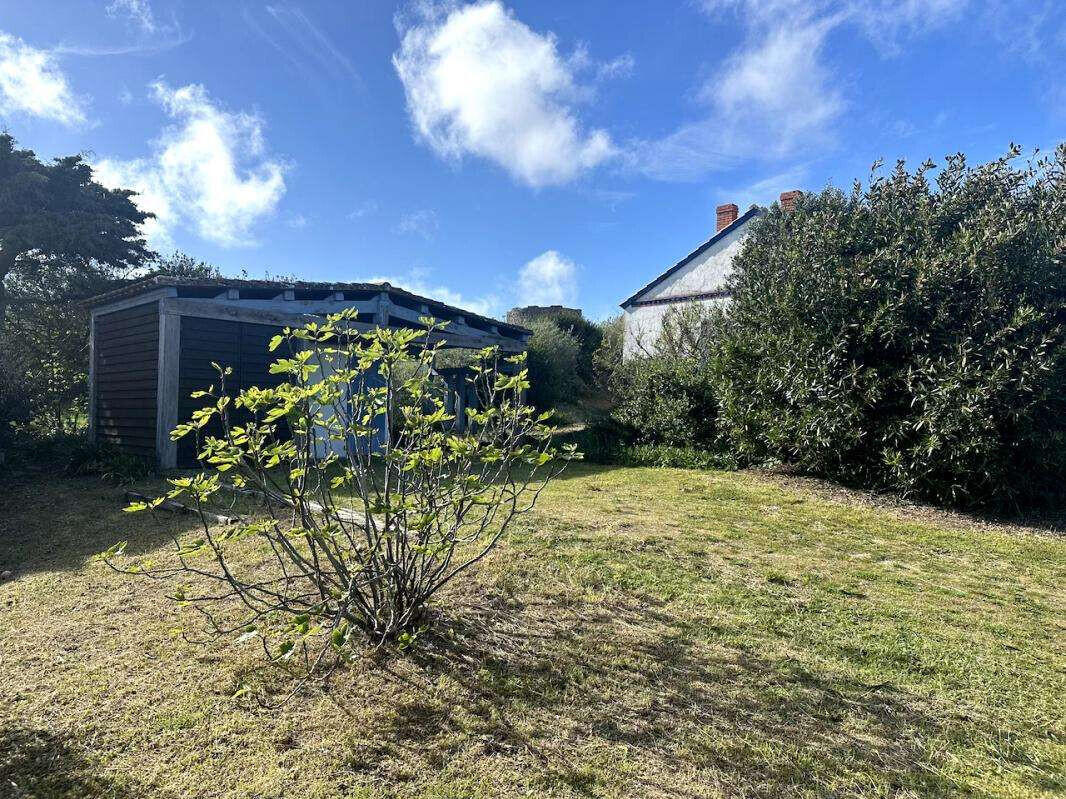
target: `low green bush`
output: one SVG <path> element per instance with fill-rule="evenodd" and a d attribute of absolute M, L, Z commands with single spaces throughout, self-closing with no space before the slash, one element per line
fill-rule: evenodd
<path fill-rule="evenodd" d="M 4 457 L 0 467 L 13 472 L 44 469 L 56 473 L 72 476 L 95 475 L 120 484 L 128 484 L 144 480 L 157 474 L 158 468 L 152 458 L 124 452 L 111 445 L 91 443 L 84 428 L 74 432 L 47 430 L 40 426 L 23 426 L 18 429 L 17 434 L 8 440 L 7 447 L 2 450 Z"/>
<path fill-rule="evenodd" d="M 609 418 L 596 421 L 582 428 L 560 435 L 559 441 L 575 445 L 583 454 L 583 459 L 588 462 L 609 465 L 644 467 L 702 469 L 737 469 L 739 464 L 733 454 L 719 447 L 711 448 L 662 444 L 638 444 L 632 442 L 632 431 Z"/>
<path fill-rule="evenodd" d="M 712 448 L 717 440 L 717 402 L 713 371 L 708 360 L 679 356 L 647 356 L 629 360 L 616 371 L 610 384 L 615 403 L 612 416 L 627 432 L 626 438 L 634 444 L 660 444 L 677 447 Z"/>
<path fill-rule="evenodd" d="M 585 461 L 601 464 L 616 464 L 620 462 L 622 451 L 628 444 L 628 431 L 620 425 L 609 418 L 600 418 L 579 428 L 562 433 L 558 437 L 559 443 L 572 444 L 582 453 Z"/>
<path fill-rule="evenodd" d="M 736 459 L 731 452 L 720 449 L 701 449 L 693 447 L 673 446 L 657 444 L 622 446 L 615 452 L 613 462 L 623 466 L 698 469 L 723 469 L 734 470 L 739 467 Z"/>

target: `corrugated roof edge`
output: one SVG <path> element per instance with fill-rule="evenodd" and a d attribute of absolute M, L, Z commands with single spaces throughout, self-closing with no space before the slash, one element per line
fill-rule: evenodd
<path fill-rule="evenodd" d="M 161 288 L 173 287 L 261 288 L 326 290 L 337 291 L 383 291 L 431 306 L 435 306 L 453 313 L 496 325 L 501 328 L 527 334 L 533 333 L 528 328 L 489 317 L 448 304 L 435 299 L 422 296 L 385 282 L 377 283 L 338 283 L 303 281 L 244 280 L 233 278 L 188 278 L 169 276 L 156 276 L 137 281 L 84 301 L 85 307 L 96 307 Z"/>
<path fill-rule="evenodd" d="M 657 285 L 683 267 L 693 259 L 697 257 L 722 238 L 735 230 L 754 217 L 764 213 L 765 209 L 757 205 L 753 205 L 747 211 L 732 223 L 718 232 L 695 250 L 619 304 L 619 307 L 624 309 L 642 294 Z"/>

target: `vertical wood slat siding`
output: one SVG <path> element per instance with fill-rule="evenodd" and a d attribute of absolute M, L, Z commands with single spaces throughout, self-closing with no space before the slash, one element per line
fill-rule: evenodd
<path fill-rule="evenodd" d="M 218 389 L 219 377 L 211 362 L 233 368 L 233 374 L 227 377 L 227 394 L 234 396 L 242 389 L 254 386 L 265 388 L 274 387 L 283 382 L 284 376 L 269 374 L 269 366 L 281 353 L 269 353 L 268 345 L 270 338 L 281 332 L 282 328 L 277 326 L 182 316 L 179 374 L 178 421 L 182 423 L 189 421 L 194 411 L 210 403 L 208 398 L 193 399 L 190 394 L 213 385 Z M 195 439 L 187 435 L 178 442 L 177 463 L 180 468 L 197 467 Z M 203 436 L 221 435 L 221 427 L 215 421 L 204 430 Z M 239 424 L 241 420 L 235 413 L 230 417 Z"/>
<path fill-rule="evenodd" d="M 97 441 L 137 455 L 154 457 L 155 450 L 159 328 L 158 303 L 152 302 L 96 316 L 93 328 L 94 425 Z"/>

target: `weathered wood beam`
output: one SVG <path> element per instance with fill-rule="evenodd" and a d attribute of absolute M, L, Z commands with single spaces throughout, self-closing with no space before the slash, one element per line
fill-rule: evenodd
<path fill-rule="evenodd" d="M 165 500 L 157 509 L 179 514 L 198 515 L 202 512 L 197 509 L 172 500 Z M 202 511 L 204 518 L 211 523 L 221 525 L 230 525 L 242 522 L 241 517 L 218 514 L 207 511 Z M 136 491 L 125 491 L 125 502 L 151 502 L 156 499 Z"/>

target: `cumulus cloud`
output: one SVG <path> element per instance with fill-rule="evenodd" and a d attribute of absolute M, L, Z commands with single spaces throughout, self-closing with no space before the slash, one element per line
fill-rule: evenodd
<path fill-rule="evenodd" d="M 32 47 L 19 38 L 0 32 L 0 116 L 15 113 L 55 120 L 68 126 L 85 122 L 85 114 L 81 102 L 73 93 L 66 77 L 51 53 Z"/>
<path fill-rule="evenodd" d="M 508 307 L 515 305 L 575 305 L 577 298 L 577 264 L 554 250 L 549 250 L 524 264 L 516 274 L 502 275 L 496 290 L 472 294 L 451 288 L 433 276 L 433 271 L 427 268 L 417 267 L 400 274 L 385 275 L 368 278 L 371 282 L 385 281 L 420 295 L 438 300 L 462 309 L 494 318 L 502 318 Z"/>
<path fill-rule="evenodd" d="M 577 299 L 577 267 L 575 263 L 554 250 L 549 250 L 524 264 L 519 273 L 517 298 L 520 305 L 572 305 Z"/>
<path fill-rule="evenodd" d="M 160 81 L 151 85 L 153 96 L 173 121 L 152 144 L 151 156 L 131 160 L 103 159 L 94 164 L 97 178 L 106 185 L 128 187 L 140 192 L 137 202 L 143 209 L 155 213 L 157 218 L 146 223 L 145 232 L 155 247 L 165 249 L 173 245 L 172 233 L 179 226 L 192 228 L 203 238 L 225 246 L 248 245 L 253 225 L 274 212 L 285 191 L 285 165 L 267 154 L 261 118 L 253 114 L 227 111 L 211 99 L 203 85 L 191 84 L 175 89 Z"/>
<path fill-rule="evenodd" d="M 613 156 L 617 150 L 605 130 L 587 130 L 578 119 L 576 107 L 589 93 L 578 84 L 574 72 L 577 65 L 560 56 L 554 36 L 533 31 L 496 0 L 457 7 L 423 6 L 413 25 L 401 22 L 401 44 L 392 61 L 404 87 L 409 114 L 418 137 L 443 158 L 456 160 L 470 154 L 494 162 L 525 184 L 539 186 L 565 183 Z"/>

